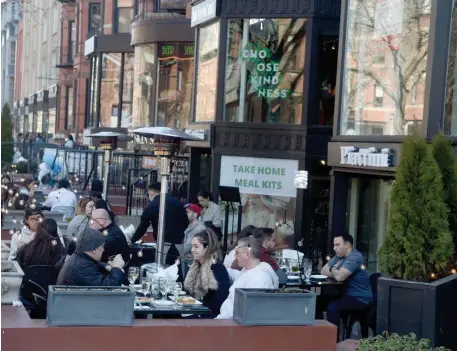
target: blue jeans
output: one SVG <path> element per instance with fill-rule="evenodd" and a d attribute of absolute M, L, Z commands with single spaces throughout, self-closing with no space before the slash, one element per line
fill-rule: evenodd
<path fill-rule="evenodd" d="M 368 308 L 368 304 L 362 302 L 355 297 L 351 296 L 344 296 L 336 300 L 332 301 L 328 306 L 327 311 L 327 320 L 339 328 L 340 324 L 341 313 L 347 312 L 354 311 L 364 310 Z"/>

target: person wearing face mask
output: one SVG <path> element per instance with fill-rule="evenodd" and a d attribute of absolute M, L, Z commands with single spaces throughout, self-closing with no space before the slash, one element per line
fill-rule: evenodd
<path fill-rule="evenodd" d="M 165 244 L 164 251 L 167 252 L 166 264 L 170 265 L 174 264 L 176 257 L 179 257 L 179 252 L 175 245 L 183 242 L 184 237 L 184 233 L 189 223 L 185 208 L 178 199 L 166 194 L 165 228 L 164 237 Z M 161 183 L 154 183 L 148 186 L 148 193 L 150 201 L 141 216 L 141 221 L 134 234 L 131 240 L 134 243 L 141 239 L 151 224 L 153 229 L 154 237 L 157 241 L 160 201 L 161 193 L 160 195 Z"/>
<path fill-rule="evenodd" d="M 65 139 L 64 147 L 67 148 L 74 148 L 75 144 L 74 139 L 73 141 L 73 136 L 70 134 L 69 133 Z"/>

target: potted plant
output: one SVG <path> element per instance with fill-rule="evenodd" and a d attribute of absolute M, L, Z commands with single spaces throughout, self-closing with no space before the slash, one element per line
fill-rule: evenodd
<path fill-rule="evenodd" d="M 1 304 L 11 304 L 15 301 L 19 299 L 19 292 L 22 281 L 24 274 L 19 264 L 15 261 L 6 261 L 2 260 L 1 265 Z"/>
<path fill-rule="evenodd" d="M 415 334 L 412 333 L 404 336 L 401 336 L 397 334 L 393 334 L 384 336 L 377 336 L 370 338 L 360 340 L 360 346 L 357 351 L 427 351 L 452 351 L 443 347 L 433 348 L 429 339 L 418 339 Z"/>
<path fill-rule="evenodd" d="M 314 325 L 315 319 L 316 294 L 304 289 L 284 289 L 235 289 L 233 320 L 244 326 L 265 325 Z"/>
<path fill-rule="evenodd" d="M 451 274 L 440 279 L 437 273 L 447 268 L 453 253 L 453 244 L 448 222 L 448 210 L 444 199 L 442 178 L 439 167 L 426 140 L 415 134 L 405 138 L 402 148 L 402 154 L 392 191 L 388 229 L 384 243 L 379 252 L 379 263 L 383 276 L 378 283 L 377 318 L 377 333 L 381 334 L 386 331 L 401 334 L 415 333 L 419 338 L 429 338 L 432 344 L 457 349 L 457 303 L 455 297 L 457 286 L 457 274 Z"/>

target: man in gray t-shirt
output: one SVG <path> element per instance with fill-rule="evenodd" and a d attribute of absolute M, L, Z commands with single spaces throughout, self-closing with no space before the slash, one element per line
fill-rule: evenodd
<path fill-rule="evenodd" d="M 340 298 L 331 302 L 328 307 L 327 312 L 327 320 L 335 325 L 339 326 L 341 313 L 347 311 L 365 310 L 373 300 L 369 276 L 364 266 L 362 254 L 357 250 L 353 248 L 353 238 L 350 234 L 345 234 L 334 237 L 334 250 L 336 254 L 322 269 L 320 273 L 338 281 L 346 283 L 346 287 L 345 294 Z"/>

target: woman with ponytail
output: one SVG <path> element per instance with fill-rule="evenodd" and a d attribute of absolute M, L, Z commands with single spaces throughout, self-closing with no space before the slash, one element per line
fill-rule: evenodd
<path fill-rule="evenodd" d="M 194 261 L 184 281 L 184 288 L 190 295 L 201 302 L 212 311 L 212 315 L 206 317 L 213 318 L 220 313 L 220 308 L 222 304 L 229 295 L 230 279 L 227 271 L 225 267 L 221 262 L 219 246 L 219 242 L 214 232 L 209 227 L 205 231 L 195 234 L 192 240 L 192 247 L 191 251 Z"/>

